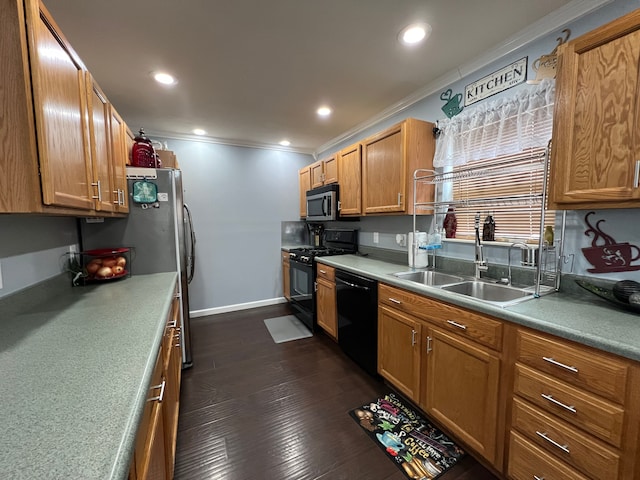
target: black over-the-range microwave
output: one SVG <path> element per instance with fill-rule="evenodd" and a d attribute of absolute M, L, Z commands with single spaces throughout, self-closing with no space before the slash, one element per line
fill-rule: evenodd
<path fill-rule="evenodd" d="M 306 200 L 307 212 L 306 221 L 326 221 L 337 220 L 339 215 L 339 200 L 338 195 L 339 189 L 338 184 L 331 184 L 313 189 L 306 192 Z"/>

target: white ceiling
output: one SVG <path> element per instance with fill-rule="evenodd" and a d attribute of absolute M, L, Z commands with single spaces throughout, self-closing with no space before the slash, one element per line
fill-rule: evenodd
<path fill-rule="evenodd" d="M 56 22 L 132 130 L 142 126 L 151 134 L 182 138 L 189 137 L 193 128 L 203 128 L 213 141 L 245 145 L 274 145 L 288 137 L 294 150 L 311 152 L 354 129 L 444 76 L 470 64 L 491 50 L 517 48 L 532 35 L 538 36 L 581 14 L 598 0 L 137 0 L 89 1 L 85 0 L 44 0 Z M 421 46 L 406 49 L 396 39 L 401 28 L 415 21 L 428 22 L 434 28 L 429 40 Z M 149 73 L 161 69 L 176 75 L 180 83 L 169 88 L 156 84 Z M 335 111 L 329 119 L 319 120 L 314 111 L 321 104 L 331 105 Z"/>

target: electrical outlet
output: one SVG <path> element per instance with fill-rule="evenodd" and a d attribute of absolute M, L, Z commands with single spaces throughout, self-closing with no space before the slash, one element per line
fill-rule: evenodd
<path fill-rule="evenodd" d="M 373 232 L 373 242 L 374 244 L 378 244 L 379 242 L 379 232 Z"/>

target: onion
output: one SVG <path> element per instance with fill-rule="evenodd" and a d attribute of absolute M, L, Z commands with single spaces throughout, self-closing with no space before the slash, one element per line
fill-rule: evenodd
<path fill-rule="evenodd" d="M 116 258 L 112 257 L 107 258 L 103 259 L 102 264 L 104 267 L 108 267 L 110 268 L 116 265 L 118 263 L 117 262 Z"/>
<path fill-rule="evenodd" d="M 124 267 L 126 265 L 127 261 L 125 257 L 120 256 L 116 258 L 116 262 L 118 266 Z"/>
<path fill-rule="evenodd" d="M 113 275 L 113 272 L 111 268 L 107 267 L 102 267 L 96 272 L 96 276 L 99 277 L 108 277 Z"/>

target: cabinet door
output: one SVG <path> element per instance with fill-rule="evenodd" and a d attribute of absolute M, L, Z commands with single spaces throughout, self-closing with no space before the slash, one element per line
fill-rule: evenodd
<path fill-rule="evenodd" d="M 299 201 L 300 217 L 303 218 L 307 216 L 306 207 L 306 192 L 311 189 L 311 172 L 310 167 L 305 167 L 299 171 Z"/>
<path fill-rule="evenodd" d="M 339 196 L 341 206 L 340 215 L 343 216 L 355 215 L 356 216 L 361 215 L 362 211 L 361 200 L 362 202 L 362 193 L 361 148 L 359 143 L 343 150 L 338 155 L 338 175 L 340 187 Z"/>
<path fill-rule="evenodd" d="M 363 176 L 363 193 L 364 213 L 381 213 L 404 212 L 406 198 L 405 183 L 406 168 L 404 150 L 404 132 L 401 124 L 363 142 L 362 154 Z"/>
<path fill-rule="evenodd" d="M 86 76 L 89 128 L 90 149 L 91 155 L 93 197 L 95 201 L 95 210 L 109 212 L 116 210 L 112 197 L 111 144 L 109 104 L 107 98 L 89 73 L 87 71 Z"/>
<path fill-rule="evenodd" d="M 336 290 L 335 283 L 329 281 L 323 278 L 317 278 L 316 282 L 317 286 L 316 304 L 317 308 L 317 321 L 318 325 L 334 338 L 337 338 L 337 318 L 336 295 Z"/>
<path fill-rule="evenodd" d="M 554 121 L 550 201 L 568 208 L 607 208 L 639 205 L 638 170 L 640 166 L 640 109 L 637 98 L 640 93 L 640 9 L 632 13 L 566 44 L 560 51 Z"/>
<path fill-rule="evenodd" d="M 324 162 L 321 160 L 312 164 L 310 167 L 311 188 L 316 188 L 324 185 Z"/>
<path fill-rule="evenodd" d="M 126 213 L 129 211 L 128 198 L 128 192 L 126 174 L 127 155 L 126 132 L 126 125 L 115 109 L 110 104 L 110 123 L 111 141 L 112 163 L 112 177 L 113 181 L 112 192 L 112 198 L 117 212 Z"/>
<path fill-rule="evenodd" d="M 496 444 L 496 433 L 500 359 L 492 354 L 488 350 L 462 338 L 434 328 L 429 328 L 427 340 L 427 354 L 423 356 L 423 375 L 425 375 L 421 405 L 427 413 L 440 423 L 454 435 L 466 443 L 490 462 L 495 462 Z"/>
<path fill-rule="evenodd" d="M 323 184 L 325 185 L 339 182 L 338 181 L 338 159 L 337 154 L 333 156 L 323 160 L 324 165 L 323 166 L 324 173 L 323 176 Z"/>
<path fill-rule="evenodd" d="M 421 323 L 411 317 L 402 314 L 384 306 L 379 306 L 378 311 L 378 372 L 410 399 L 418 402 L 420 378 L 420 367 Z"/>
<path fill-rule="evenodd" d="M 167 383 L 166 386 L 165 398 L 163 402 L 164 444 L 167 478 L 173 478 L 175 459 L 180 395 L 181 354 L 180 347 L 180 336 L 178 328 L 169 328 L 169 338 L 170 342 L 168 351 L 169 355 L 165 375 Z"/>
<path fill-rule="evenodd" d="M 30 54 L 37 141 L 38 145 L 43 199 L 43 204 L 62 206 L 90 210 L 94 207 L 90 185 L 92 178 L 89 151 L 85 81 L 85 68 L 70 47 L 49 15 L 38 2 L 32 2 L 27 13 L 27 21 L 31 24 L 30 37 Z"/>

